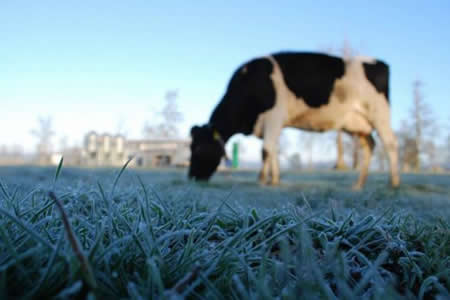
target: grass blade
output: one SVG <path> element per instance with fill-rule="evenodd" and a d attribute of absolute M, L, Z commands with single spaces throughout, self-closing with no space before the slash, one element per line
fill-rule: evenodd
<path fill-rule="evenodd" d="M 114 180 L 110 195 L 111 198 L 114 194 L 115 189 L 120 178 L 128 165 L 133 159 L 135 157 L 130 157 L 125 164 L 124 164 Z"/>
<path fill-rule="evenodd" d="M 66 212 L 61 202 L 52 191 L 49 193 L 49 197 L 55 202 L 57 206 L 60 211 L 61 217 L 68 237 L 73 250 L 77 257 L 83 270 L 83 276 L 90 288 L 94 291 L 97 287 L 96 281 L 91 267 L 86 257 L 83 253 L 79 242 L 76 236 L 73 231 L 71 226 Z"/>
<path fill-rule="evenodd" d="M 60 161 L 59 162 L 58 167 L 57 167 L 54 179 L 54 184 L 55 184 L 59 177 L 60 173 L 62 169 L 64 158 L 65 157 L 61 157 Z"/>

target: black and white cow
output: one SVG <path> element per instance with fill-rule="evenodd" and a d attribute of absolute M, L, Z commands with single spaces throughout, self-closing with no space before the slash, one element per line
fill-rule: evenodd
<path fill-rule="evenodd" d="M 319 132 L 330 130 L 343 130 L 358 137 L 365 154 L 360 175 L 354 188 L 360 189 L 365 183 L 374 144 L 371 131 L 376 130 L 383 143 L 390 160 L 391 183 L 394 187 L 399 185 L 397 141 L 391 128 L 389 98 L 389 68 L 383 61 L 367 58 L 354 58 L 349 60 L 318 53 L 305 53 L 283 52 L 252 60 L 239 67 L 232 76 L 225 94 L 213 112 L 207 125 L 192 127 L 191 159 L 188 177 L 198 180 L 208 180 L 217 168 L 225 152 L 224 145 L 230 137 L 237 133 L 252 134 L 263 139 L 263 148 L 262 153 L 263 165 L 260 175 L 260 181 L 265 184 L 271 171 L 271 184 L 279 184 L 278 140 L 283 127 L 290 127 Z"/>

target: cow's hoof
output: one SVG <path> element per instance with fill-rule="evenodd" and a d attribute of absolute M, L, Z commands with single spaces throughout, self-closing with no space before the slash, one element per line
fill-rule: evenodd
<path fill-rule="evenodd" d="M 399 178 L 395 178 L 391 179 L 391 187 L 394 188 L 398 188 L 400 184 L 400 182 Z"/>
<path fill-rule="evenodd" d="M 352 186 L 352 190 L 355 191 L 360 191 L 362 189 L 362 185 L 360 184 L 355 184 Z"/>

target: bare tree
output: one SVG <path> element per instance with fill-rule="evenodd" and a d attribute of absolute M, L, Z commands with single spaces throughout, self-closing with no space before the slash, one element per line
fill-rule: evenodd
<path fill-rule="evenodd" d="M 358 53 L 355 48 L 351 45 L 350 41 L 346 38 L 342 41 L 342 45 L 339 47 L 335 47 L 330 45 L 320 46 L 319 48 L 321 52 L 327 53 L 331 55 L 338 55 L 345 59 L 349 59 L 357 55 L 358 55 Z"/>
<path fill-rule="evenodd" d="M 37 159 L 37 163 L 43 165 L 50 163 L 52 147 L 52 138 L 55 134 L 52 128 L 52 118 L 48 116 L 49 117 L 38 117 L 38 127 L 30 132 L 31 134 L 37 138 L 38 142 L 36 148 Z"/>
<path fill-rule="evenodd" d="M 408 120 L 402 122 L 402 127 L 399 133 L 401 162 L 402 162 L 404 171 L 410 169 L 417 172 L 422 168 L 422 159 L 426 158 L 431 166 L 437 162 L 434 160 L 436 150 L 435 139 L 437 138 L 438 132 L 434 118 L 430 106 L 426 102 L 422 92 L 423 82 L 419 80 L 415 80 L 413 83 L 413 99 Z"/>
<path fill-rule="evenodd" d="M 401 167 L 404 172 L 408 172 L 412 170 L 415 164 L 414 160 L 419 157 L 418 152 L 416 146 L 415 140 L 411 131 L 410 132 L 410 127 L 409 123 L 404 119 L 401 123 L 400 129 L 396 133 L 398 139 L 399 147 L 399 158 L 401 165 Z"/>
<path fill-rule="evenodd" d="M 422 82 L 418 80 L 413 82 L 413 105 L 411 111 L 415 136 L 414 135 L 415 149 L 416 149 L 413 163 L 413 167 L 415 171 L 419 171 L 421 166 L 420 165 L 420 152 L 422 145 L 423 141 L 422 136 L 422 132 L 424 124 L 423 114 L 425 110 L 423 98 L 423 94 L 421 92 Z"/>
<path fill-rule="evenodd" d="M 345 59 L 349 59 L 358 55 L 357 51 L 351 46 L 351 44 L 348 39 L 344 39 L 344 40 L 340 49 L 339 50 L 339 54 Z"/>
<path fill-rule="evenodd" d="M 166 93 L 165 98 L 166 103 L 162 110 L 156 114 L 162 118 L 162 122 L 156 125 L 152 125 L 147 123 L 144 127 L 144 136 L 147 138 L 175 138 L 179 136 L 179 133 L 177 125 L 179 123 L 183 120 L 183 115 L 178 109 L 176 101 L 178 97 L 178 91 L 174 90 L 171 90 Z"/>

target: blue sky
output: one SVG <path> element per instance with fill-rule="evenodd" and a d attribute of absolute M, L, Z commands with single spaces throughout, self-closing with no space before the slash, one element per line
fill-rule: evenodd
<path fill-rule="evenodd" d="M 184 122 L 179 126 L 183 135 L 187 136 L 191 125 L 207 122 L 211 112 L 222 96 L 230 76 L 241 63 L 256 56 L 282 50 L 315 50 L 330 46 L 337 48 L 347 39 L 359 53 L 384 59 L 391 67 L 391 93 L 393 126 L 397 128 L 401 120 L 407 118 L 412 95 L 412 81 L 418 78 L 425 83 L 423 91 L 437 118 L 445 124 L 450 116 L 450 1 L 221 1 L 31 1 L 0 0 L 0 144 L 22 144 L 28 152 L 32 150 L 36 141 L 29 132 L 36 126 L 38 116 L 51 116 L 56 133 L 55 145 L 63 135 L 68 136 L 69 144 L 80 143 L 84 134 L 90 130 L 113 133 L 121 122 L 131 138 L 140 138 L 145 121 L 156 122 L 155 111 L 162 107 L 165 92 L 173 88 L 179 91 L 178 105 L 184 114 Z"/>

